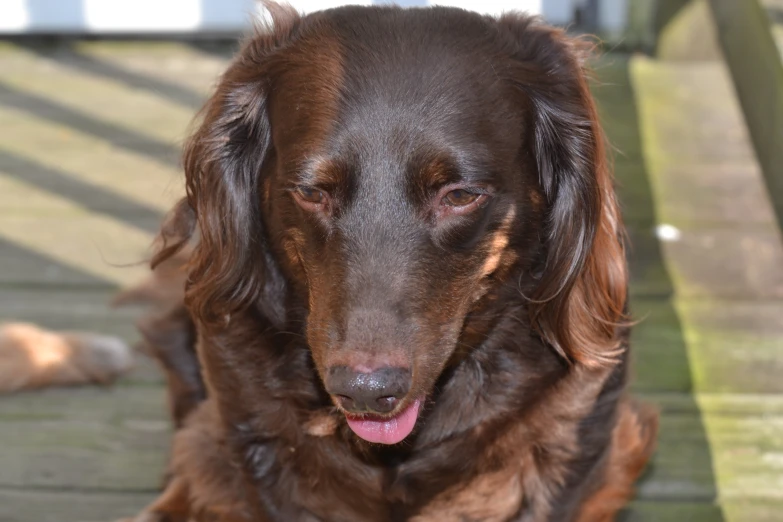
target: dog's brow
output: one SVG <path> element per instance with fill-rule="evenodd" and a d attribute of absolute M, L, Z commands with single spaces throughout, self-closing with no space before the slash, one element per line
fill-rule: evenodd
<path fill-rule="evenodd" d="M 432 157 L 421 159 L 418 166 L 414 166 L 413 171 L 414 175 L 429 186 L 441 186 L 453 183 L 463 183 L 471 185 L 493 185 L 497 180 L 497 168 L 484 158 L 467 155 L 461 152 L 457 154 L 440 154 Z"/>
<path fill-rule="evenodd" d="M 423 181 L 430 186 L 439 186 L 459 180 L 460 176 L 457 168 L 450 158 L 436 157 L 437 158 L 427 160 L 416 170 Z"/>
<path fill-rule="evenodd" d="M 295 168 L 293 176 L 293 182 L 298 184 L 315 185 L 330 185 L 338 183 L 342 177 L 342 169 L 340 165 L 332 159 L 324 156 L 314 156 L 305 159 Z"/>

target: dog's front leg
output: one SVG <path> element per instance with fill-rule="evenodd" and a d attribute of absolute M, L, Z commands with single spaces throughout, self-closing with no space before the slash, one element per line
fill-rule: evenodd
<path fill-rule="evenodd" d="M 0 393 L 51 386 L 95 383 L 109 384 L 133 367 L 133 355 L 131 349 L 119 338 L 88 333 L 49 331 L 27 323 L 0 324 Z"/>
<path fill-rule="evenodd" d="M 634 492 L 634 484 L 643 471 L 654 451 L 658 429 L 658 411 L 651 406 L 626 399 L 620 406 L 618 421 L 613 432 L 612 444 L 602 486 L 582 504 L 575 522 L 613 522 L 617 514 L 632 499 Z"/>
<path fill-rule="evenodd" d="M 198 522 L 190 518 L 189 489 L 185 480 L 179 477 L 173 477 L 159 497 L 151 504 L 135 517 L 123 519 L 116 522 Z"/>

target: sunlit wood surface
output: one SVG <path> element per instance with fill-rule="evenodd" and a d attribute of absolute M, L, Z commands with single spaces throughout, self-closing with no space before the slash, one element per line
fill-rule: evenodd
<path fill-rule="evenodd" d="M 662 407 L 662 432 L 657 456 L 639 487 L 637 502 L 623 516 L 625 521 L 772 522 L 783 518 L 783 242 L 727 71 L 721 62 L 666 63 L 640 57 L 608 55 L 596 63 L 601 114 L 613 145 L 618 183 L 632 240 L 633 312 L 640 322 L 635 331 L 635 392 Z M 110 310 L 107 303 L 114 291 L 143 277 L 149 244 L 162 214 L 183 191 L 177 153 L 192 117 L 226 62 L 229 49 L 182 43 L 98 43 L 58 44 L 0 44 L 0 320 L 30 320 L 51 328 L 89 329 L 135 340 L 134 310 Z M 135 513 L 155 495 L 170 441 L 162 379 L 154 364 L 139 356 L 138 370 L 112 388 L 59 389 L 0 398 L 0 522 L 106 521 Z"/>

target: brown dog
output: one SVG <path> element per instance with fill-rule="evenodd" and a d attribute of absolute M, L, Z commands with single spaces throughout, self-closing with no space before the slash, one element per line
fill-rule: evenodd
<path fill-rule="evenodd" d="M 184 152 L 188 197 L 172 214 L 157 261 L 163 263 L 189 244 L 184 304 L 175 299 L 145 333 L 159 355 L 182 363 L 186 379 L 206 396 L 171 393 L 179 420 L 166 492 L 136 520 L 303 521 L 609 521 L 624 504 L 653 449 L 658 417 L 625 398 L 627 362 L 627 279 L 621 220 L 604 151 L 604 139 L 583 71 L 584 45 L 524 14 L 509 14 L 496 19 L 449 8 L 344 7 L 300 17 L 290 9 L 269 5 L 274 24 L 250 37 L 222 78 Z M 203 383 L 192 374 L 196 363 L 202 365 Z"/>

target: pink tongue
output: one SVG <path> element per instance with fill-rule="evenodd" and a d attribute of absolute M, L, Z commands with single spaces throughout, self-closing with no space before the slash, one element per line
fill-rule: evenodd
<path fill-rule="evenodd" d="M 393 418 L 380 420 L 381 419 L 363 418 L 350 416 L 346 416 L 349 427 L 360 437 L 369 442 L 385 444 L 395 444 L 406 438 L 412 431 L 418 416 L 420 404 L 420 400 L 416 400 Z"/>

